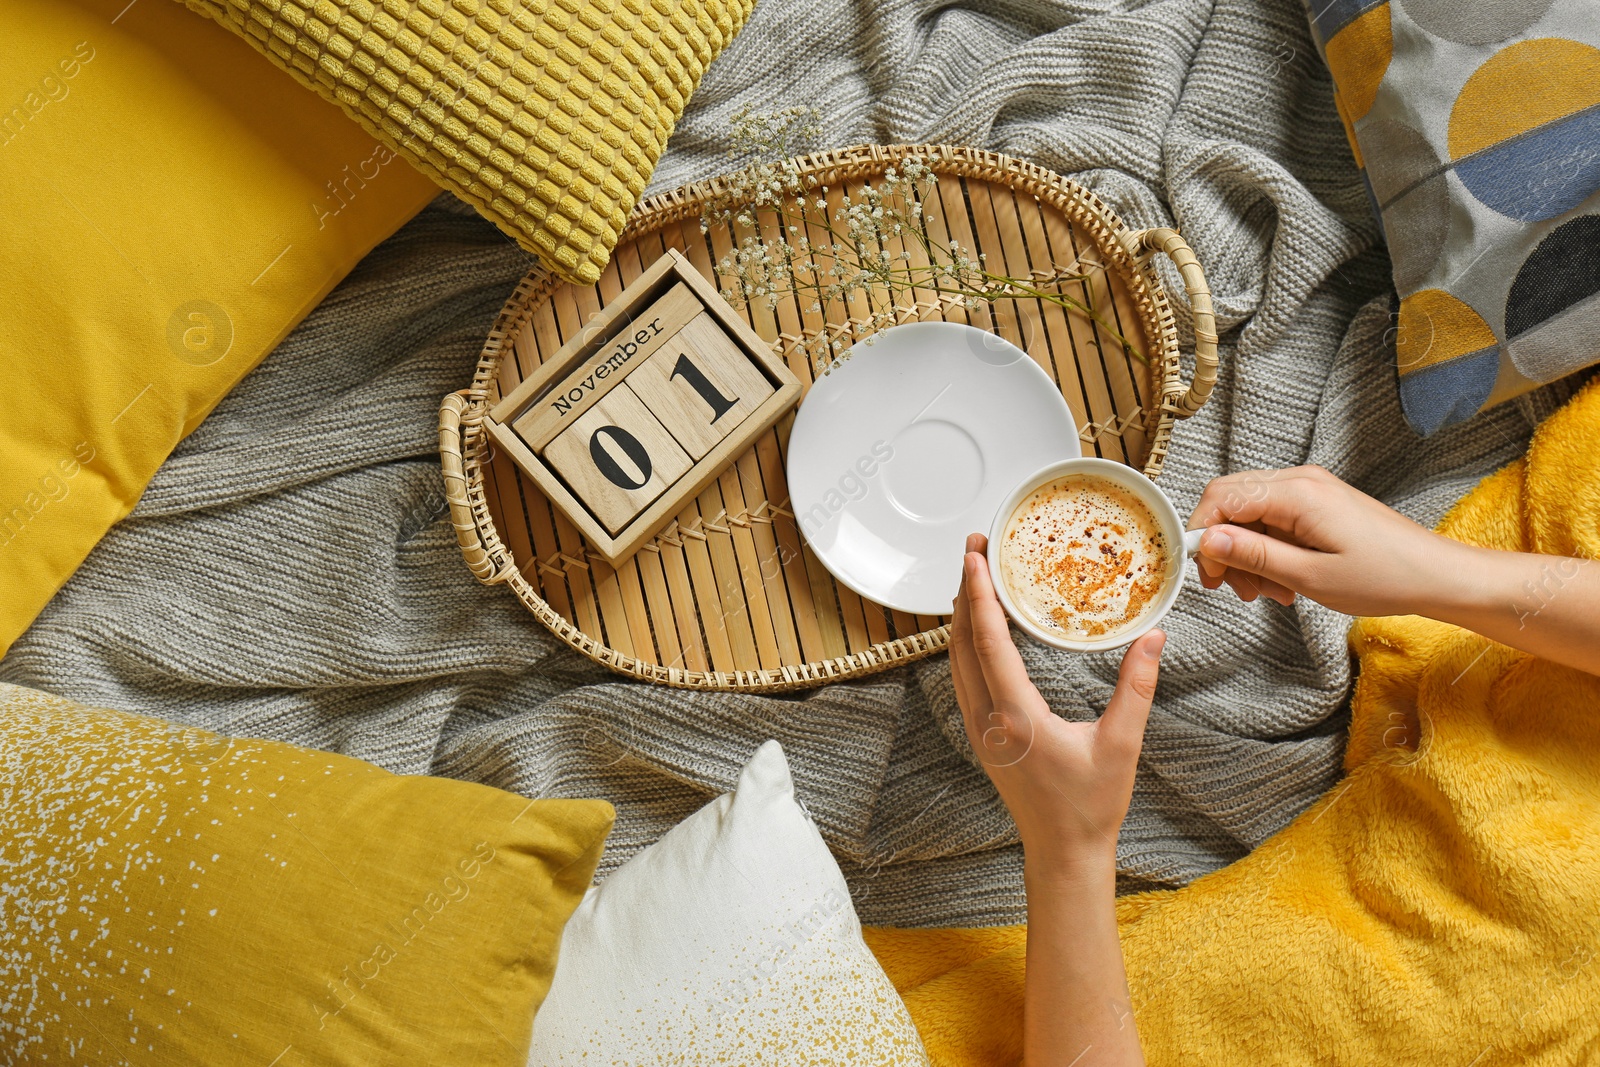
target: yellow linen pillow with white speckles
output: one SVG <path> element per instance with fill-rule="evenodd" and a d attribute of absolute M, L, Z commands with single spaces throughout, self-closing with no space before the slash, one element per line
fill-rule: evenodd
<path fill-rule="evenodd" d="M 472 783 L 394 775 L 358 760 L 277 743 L 230 739 L 136 715 L 86 707 L 20 687 L 0 685 L 0 1063 L 120 1065 L 233 1064 L 282 1067 L 524 1063 L 531 1017 L 547 989 L 562 926 L 590 882 L 613 817 L 602 801 L 536 801 Z"/>
<path fill-rule="evenodd" d="M 558 970 L 535 1020 L 529 1067 L 722 1067 L 927 1067 L 927 1057 L 905 1004 L 865 943 L 843 876 L 814 824 L 799 805 L 780 744 L 769 740 L 757 750 L 741 773 L 735 792 L 711 802 L 590 890 L 563 932 Z"/>

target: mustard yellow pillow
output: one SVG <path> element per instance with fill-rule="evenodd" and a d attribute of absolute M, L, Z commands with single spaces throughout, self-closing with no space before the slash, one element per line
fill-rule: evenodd
<path fill-rule="evenodd" d="M 11 0 L 0 33 L 0 188 L 6 191 L 0 250 L 0 621 L 0 653 L 11 644 L 114 522 L 126 515 L 173 446 L 375 245 L 435 196 L 438 189 L 330 106 L 296 86 L 233 35 L 172 3 L 119 0 Z"/>
<path fill-rule="evenodd" d="M 230 739 L 136 715 L 81 706 L 31 690 L 0 684 L 0 1063 L 340 1065 L 525 1064 L 534 1012 L 548 990 L 563 925 L 589 885 L 614 813 L 604 801 L 535 801 L 485 786 L 437 778 L 396 776 L 361 761 L 276 743 Z"/>
<path fill-rule="evenodd" d="M 339 105 L 362 126 L 468 202 L 566 280 L 594 284 L 705 68 L 745 24 L 755 0 L 185 0 L 191 6 L 233 29 L 304 85 Z"/>

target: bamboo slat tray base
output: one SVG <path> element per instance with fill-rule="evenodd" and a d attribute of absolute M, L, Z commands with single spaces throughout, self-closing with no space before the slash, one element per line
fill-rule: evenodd
<path fill-rule="evenodd" d="M 869 602 L 833 580 L 801 540 L 785 486 L 785 451 L 794 414 L 786 415 L 652 542 L 615 570 L 590 552 L 575 529 L 506 457 L 494 456 L 480 424 L 485 410 L 553 353 L 669 247 L 678 250 L 721 288 L 714 266 L 736 241 L 726 226 L 700 232 L 701 205 L 717 186 L 706 182 L 641 202 L 597 287 L 574 287 L 535 269 L 517 286 L 488 337 L 471 388 L 447 396 L 441 409 L 441 452 L 453 521 L 467 562 L 482 582 L 506 584 L 541 621 L 576 649 L 625 675 L 674 686 L 717 690 L 790 691 L 868 674 L 945 648 L 947 617 L 910 616 Z M 1097 268 L 1080 289 L 1149 360 L 1133 360 L 1100 328 L 1045 301 L 1003 302 L 968 312 L 959 296 L 925 289 L 884 292 L 872 298 L 892 304 L 897 322 L 945 320 L 989 328 L 1029 353 L 1058 383 L 1078 424 L 1085 451 L 1159 473 L 1174 422 L 1203 404 L 1215 375 L 1214 340 L 1203 279 L 1186 245 L 1171 231 L 1128 231 L 1095 195 L 1050 171 L 991 153 L 947 146 L 861 147 L 806 158 L 806 170 L 821 175 L 834 202 L 908 157 L 922 158 L 939 176 L 931 235 L 986 254 L 990 268 L 1020 279 Z M 814 377 L 803 343 L 821 332 L 855 341 L 870 333 L 870 309 L 861 295 L 824 313 L 797 299 L 738 307 L 762 338 L 773 342 L 806 387 Z M 1149 259 L 1157 249 L 1172 254 L 1189 288 L 1200 350 L 1193 389 L 1182 384 L 1172 309 Z"/>

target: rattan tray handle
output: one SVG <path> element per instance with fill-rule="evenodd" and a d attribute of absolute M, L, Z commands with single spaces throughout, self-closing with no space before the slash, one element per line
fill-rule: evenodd
<path fill-rule="evenodd" d="M 494 584 L 506 579 L 506 572 L 497 573 L 493 560 L 482 545 L 469 496 L 463 461 L 461 424 L 463 415 L 470 409 L 473 391 L 469 389 L 447 394 L 441 402 L 439 413 L 439 448 L 445 486 L 445 494 L 459 547 L 467 564 L 476 578 L 484 584 Z"/>
<path fill-rule="evenodd" d="M 1191 309 L 1195 342 L 1195 372 L 1187 394 L 1172 401 L 1174 415 L 1183 418 L 1191 417 L 1208 401 L 1216 382 L 1218 371 L 1218 339 L 1213 305 L 1208 283 L 1194 252 L 1177 231 L 1168 227 L 1128 232 L 1124 242 L 1130 253 L 1142 262 L 1155 252 L 1164 253 L 1172 260 L 1184 283 Z"/>

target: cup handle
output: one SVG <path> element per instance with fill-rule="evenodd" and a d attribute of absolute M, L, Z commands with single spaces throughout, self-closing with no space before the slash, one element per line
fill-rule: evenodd
<path fill-rule="evenodd" d="M 1206 529 L 1202 528 L 1185 532 L 1183 539 L 1183 547 L 1186 558 L 1194 558 L 1200 551 L 1200 540 Z"/>

